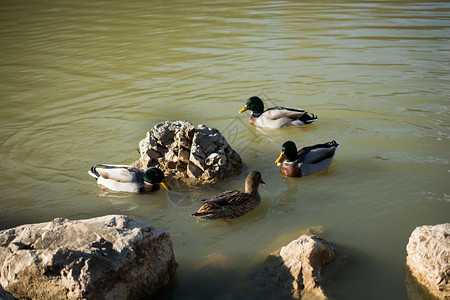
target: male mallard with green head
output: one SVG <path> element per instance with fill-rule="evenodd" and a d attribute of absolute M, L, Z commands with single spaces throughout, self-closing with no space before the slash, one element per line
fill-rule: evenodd
<path fill-rule="evenodd" d="M 88 173 L 97 180 L 97 183 L 105 187 L 115 191 L 143 193 L 156 191 L 160 189 L 160 185 L 167 189 L 169 189 L 165 182 L 164 173 L 159 169 L 155 167 L 150 167 L 144 172 L 134 167 L 126 165 L 99 164 L 92 168 Z"/>
<path fill-rule="evenodd" d="M 262 100 L 258 96 L 253 96 L 247 100 L 246 105 L 238 112 L 241 113 L 247 110 L 251 110 L 252 112 L 249 121 L 251 124 L 260 127 L 277 128 L 293 126 L 300 126 L 312 123 L 318 117 L 313 114 L 305 111 L 305 110 L 282 107 L 275 107 L 264 110 L 264 105 Z"/>
<path fill-rule="evenodd" d="M 231 219 L 239 217 L 253 210 L 260 202 L 261 198 L 258 192 L 258 188 L 259 184 L 266 185 L 261 178 L 261 174 L 257 171 L 252 171 L 247 177 L 245 181 L 245 192 L 242 192 L 235 190 L 226 191 L 210 199 L 203 200 L 205 203 L 195 212 L 190 215 L 203 219 Z"/>
<path fill-rule="evenodd" d="M 293 141 L 288 141 L 283 144 L 281 154 L 275 162 L 279 166 L 281 166 L 280 170 L 283 175 L 294 177 L 300 177 L 309 175 L 326 170 L 331 164 L 334 158 L 336 150 L 340 145 L 334 140 L 326 143 L 303 147 L 298 149 Z"/>

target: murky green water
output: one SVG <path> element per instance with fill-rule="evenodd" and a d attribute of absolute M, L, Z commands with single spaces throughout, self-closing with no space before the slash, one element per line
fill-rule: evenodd
<path fill-rule="evenodd" d="M 224 3 L 213 1 L 5 1 L 0 5 L 0 102 L 1 171 L 0 230 L 25 223 L 49 221 L 56 217 L 76 219 L 111 214 L 126 214 L 171 232 L 179 267 L 173 285 L 164 291 L 162 298 L 195 299 L 259 298 L 246 278 L 248 272 L 268 255 L 312 226 L 323 226 L 323 236 L 336 244 L 343 263 L 328 285 L 331 296 L 337 299 L 408 299 L 405 284 L 405 250 L 409 235 L 416 226 L 450 222 L 449 68 L 450 4 L 445 1 L 319 1 L 243 1 Z M 131 163 L 138 158 L 138 143 L 152 126 L 161 121 L 184 119 L 218 128 L 244 160 L 245 168 L 242 174 L 219 185 L 183 191 L 161 192 L 155 195 L 102 194 L 87 170 L 96 163 Z M 267 185 L 261 189 L 262 203 L 256 210 L 229 225 L 221 221 L 198 221 L 188 215 L 200 206 L 200 200 L 226 189 L 242 189 L 245 176 L 252 170 L 260 170 Z M 300 179 L 282 177 L 274 163 L 285 140 L 294 140 L 299 146 L 324 142 L 336 139 L 341 145 L 327 176 L 315 175 Z M 257 129 L 248 125 L 248 114 L 238 114 L 246 99 L 258 94 L 268 103 L 308 109 L 320 117 L 308 130 L 289 128 L 281 130 Z"/>

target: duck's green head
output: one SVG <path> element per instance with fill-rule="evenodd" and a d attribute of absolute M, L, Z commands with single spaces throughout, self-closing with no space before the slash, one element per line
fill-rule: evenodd
<path fill-rule="evenodd" d="M 264 112 L 264 106 L 263 101 L 259 98 L 260 97 L 254 96 L 248 99 L 245 106 L 238 112 L 241 113 L 247 110 L 250 110 L 254 112 L 254 113 L 258 113 L 260 114 Z"/>
<path fill-rule="evenodd" d="M 165 181 L 164 172 L 162 171 L 158 168 L 155 167 L 151 167 L 147 169 L 144 174 L 144 181 L 147 182 L 151 184 L 161 184 L 162 186 L 168 190 L 171 189 L 166 185 Z"/>
<path fill-rule="evenodd" d="M 291 162 L 297 160 L 298 156 L 297 148 L 294 142 L 290 141 L 286 141 L 282 146 L 281 154 L 275 162 L 275 163 L 280 164 L 284 161 Z"/>

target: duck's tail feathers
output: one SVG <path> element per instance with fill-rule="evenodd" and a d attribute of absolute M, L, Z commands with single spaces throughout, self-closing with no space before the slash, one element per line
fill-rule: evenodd
<path fill-rule="evenodd" d="M 317 115 L 316 115 L 312 113 L 307 112 L 301 116 L 300 119 L 300 120 L 306 124 L 308 124 L 314 122 L 314 120 L 318 119 Z"/>
<path fill-rule="evenodd" d="M 207 213 L 195 212 L 191 214 L 191 216 L 201 219 L 213 219 L 213 215 L 209 213 Z"/>
<path fill-rule="evenodd" d="M 336 148 L 336 149 L 341 145 L 339 144 L 334 140 L 333 140 L 330 142 L 328 143 L 332 146 L 335 146 Z"/>
<path fill-rule="evenodd" d="M 91 170 L 89 171 L 88 172 L 89 175 L 96 179 L 98 179 L 100 176 L 95 169 L 95 167 L 91 167 Z"/>
<path fill-rule="evenodd" d="M 195 212 L 191 214 L 191 216 L 199 218 L 203 218 L 204 214 L 197 212 Z"/>

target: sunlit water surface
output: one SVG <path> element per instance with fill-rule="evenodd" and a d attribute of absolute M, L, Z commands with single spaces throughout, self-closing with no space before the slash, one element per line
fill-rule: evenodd
<path fill-rule="evenodd" d="M 0 12 L 0 97 L 1 171 L 0 229 L 62 217 L 76 219 L 112 214 L 126 214 L 170 231 L 179 268 L 174 279 L 158 298 L 197 299 L 261 298 L 248 279 L 248 272 L 259 265 L 266 256 L 314 226 L 322 231 L 321 235 L 335 244 L 340 257 L 338 269 L 328 282 L 329 294 L 336 299 L 408 299 L 405 281 L 405 250 L 409 235 L 416 226 L 450 222 L 449 127 L 449 3 L 445 1 L 318 1 L 243 1 L 223 3 L 214 1 L 18 1 L 4 0 Z M 87 172 L 95 163 L 132 163 L 140 156 L 135 149 L 148 130 L 160 121 L 179 119 L 218 128 L 246 163 L 242 174 L 217 185 L 148 195 L 102 192 Z M 198 221 L 189 215 L 201 205 L 200 200 L 227 189 L 242 189 L 244 177 L 252 170 L 260 170 L 267 185 L 261 188 L 262 202 L 254 211 L 228 224 L 222 221 Z M 299 179 L 283 177 L 274 163 L 285 140 L 294 140 L 298 146 L 326 142 L 334 139 L 341 144 L 329 172 Z M 248 123 L 248 113 L 238 114 L 246 99 L 257 94 L 268 104 L 304 108 L 318 115 L 319 119 L 308 130 L 293 128 L 274 130 L 253 128 Z"/>

